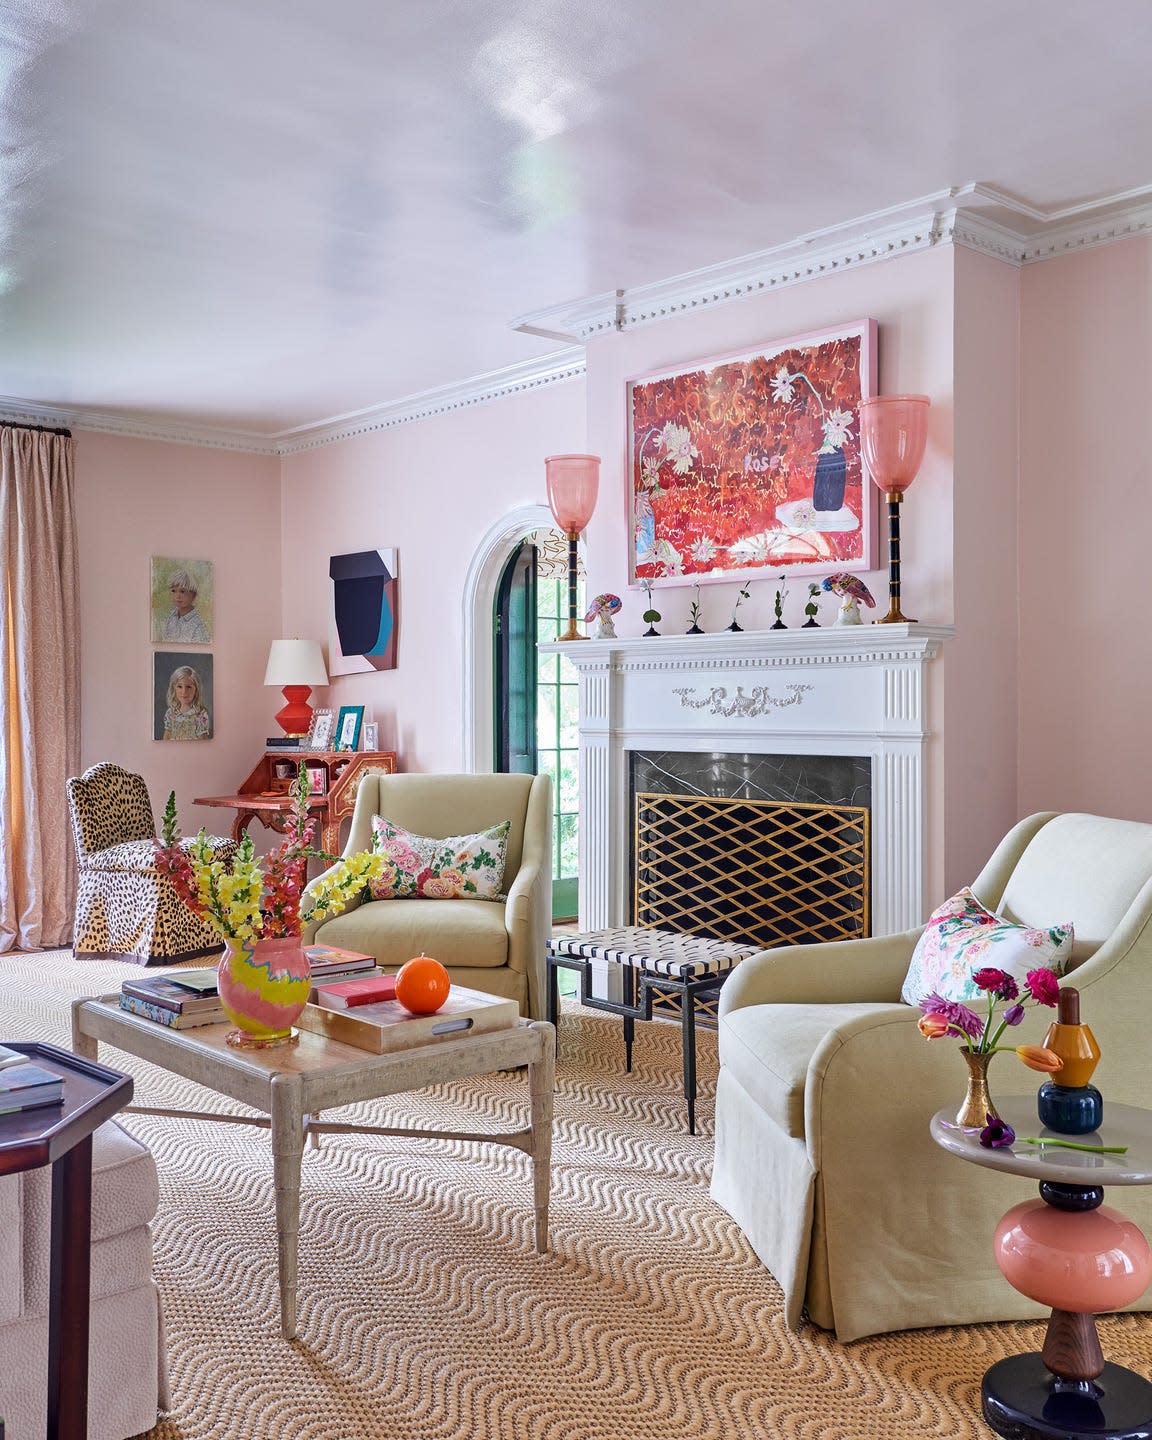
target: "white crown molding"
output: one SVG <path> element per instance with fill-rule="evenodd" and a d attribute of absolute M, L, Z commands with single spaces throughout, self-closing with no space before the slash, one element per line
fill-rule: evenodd
<path fill-rule="evenodd" d="M 614 330 L 623 330 L 780 289 L 943 244 L 959 244 L 1018 266 L 1152 232 L 1152 186 L 1097 201 L 1044 211 L 990 186 L 973 182 L 933 193 L 749 255 L 630 290 L 609 292 L 530 313 L 513 322 L 513 329 L 582 343 Z"/>
<path fill-rule="evenodd" d="M 581 378 L 585 373 L 584 344 L 598 336 L 737 301 L 944 244 L 958 245 L 984 253 L 1018 267 L 1152 233 L 1152 185 L 1094 201 L 1043 209 L 988 185 L 975 182 L 952 187 L 795 238 L 787 243 L 630 290 L 614 290 L 533 312 L 512 321 L 513 330 L 562 342 L 565 348 L 544 356 L 368 408 L 272 433 L 211 426 L 175 419 L 43 404 L 0 395 L 0 420 L 117 434 L 131 437 L 276 456 L 284 456 Z"/>
<path fill-rule="evenodd" d="M 570 346 L 564 350 L 381 405 L 288 430 L 268 433 L 239 431 L 175 421 L 48 405 L 0 395 L 0 421 L 115 434 L 131 437 L 275 456 L 286 456 L 362 435 L 581 378 L 585 372 L 584 349 Z"/>
<path fill-rule="evenodd" d="M 581 378 L 587 368 L 582 348 L 570 347 L 538 359 L 522 362 L 460 382 L 421 392 L 381 405 L 277 433 L 271 437 L 279 455 L 289 455 L 339 441 L 440 415 Z"/>
<path fill-rule="evenodd" d="M 0 396 L 0 421 L 12 424 L 23 424 L 120 435 L 134 438 L 275 456 L 278 452 L 274 437 L 256 432 L 215 427 L 164 417 L 152 417 L 42 404 L 15 397 Z"/>

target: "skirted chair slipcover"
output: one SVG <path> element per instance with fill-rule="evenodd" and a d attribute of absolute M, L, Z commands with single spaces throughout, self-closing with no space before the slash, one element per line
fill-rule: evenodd
<path fill-rule="evenodd" d="M 421 951 L 442 961 L 455 984 L 517 1000 L 522 1014 L 544 1019 L 546 1009 L 545 944 L 551 921 L 552 876 L 551 853 L 552 818 L 550 777 L 515 774 L 453 775 L 366 775 L 360 782 L 345 856 L 372 848 L 372 817 L 377 814 L 418 835 L 437 838 L 476 833 L 509 820 L 502 900 L 405 898 L 380 900 L 357 898 L 344 913 L 304 931 L 304 940 L 371 954 L 391 972 Z"/>
<path fill-rule="evenodd" d="M 145 963 L 172 963 L 222 949 L 222 943 L 214 931 L 179 900 L 168 878 L 156 868 L 154 845 L 156 832 L 148 790 L 142 777 L 111 763 L 100 763 L 66 784 L 79 872 L 73 948 L 75 954 L 115 955 Z M 220 858 L 227 862 L 235 851 L 234 841 L 210 836 Z"/>
<path fill-rule="evenodd" d="M 713 1197 L 734 1218 L 785 1292 L 788 1321 L 795 1326 L 803 1312 L 842 1341 L 905 1328 L 1031 1318 L 1048 1312 L 1009 1286 L 994 1263 L 992 1241 L 995 1226 L 1008 1207 L 1035 1194 L 1027 1182 L 961 1162 L 931 1141 L 928 1121 L 942 1107 L 956 1112 L 964 1096 L 966 1073 L 955 1041 L 924 1039 L 917 1028 L 920 1011 L 899 1001 L 902 983 L 920 932 L 767 951 L 743 961 L 721 992 Z M 1082 1015 L 1104 1052 L 1093 1081 L 1108 1102 L 1148 1106 L 1148 1018 L 1152 1010 L 1152 825 L 1087 815 L 1043 813 L 1021 821 L 1003 840 L 972 887 L 982 904 L 1015 922 L 1043 928 L 1073 921 L 1077 937 L 1067 982 L 1081 992 Z M 1034 1094 L 1044 1078 L 1004 1053 L 988 1069 L 991 1096 Z M 1106 1198 L 1152 1234 L 1152 1187 L 1127 1187 Z M 1039 1043 L 1054 1012 L 1031 1006 L 1012 1043 Z M 1130 1308 L 1152 1309 L 1152 1294 Z"/>

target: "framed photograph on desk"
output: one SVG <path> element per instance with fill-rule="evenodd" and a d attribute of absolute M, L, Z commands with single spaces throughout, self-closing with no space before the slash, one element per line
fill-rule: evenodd
<path fill-rule="evenodd" d="M 334 725 L 334 718 L 333 711 L 329 708 L 316 708 L 313 712 L 307 743 L 307 749 L 313 751 L 327 751 L 331 743 Z"/>
<path fill-rule="evenodd" d="M 379 727 L 378 722 L 365 722 L 363 729 L 364 733 L 363 747 L 366 752 L 376 752 L 379 747 Z"/>
<path fill-rule="evenodd" d="M 341 706 L 336 725 L 334 750 L 355 752 L 359 747 L 360 735 L 365 708 L 362 704 L 357 706 Z"/>

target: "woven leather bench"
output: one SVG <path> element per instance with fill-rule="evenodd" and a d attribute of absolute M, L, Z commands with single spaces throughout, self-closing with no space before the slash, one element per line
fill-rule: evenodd
<path fill-rule="evenodd" d="M 583 1005 L 623 1016 L 627 1072 L 631 1071 L 635 1020 L 651 1020 L 654 994 L 679 996 L 683 1038 L 684 1084 L 689 1134 L 695 1134 L 696 1062 L 695 1029 L 697 1000 L 715 995 L 738 962 L 764 948 L 748 942 L 727 942 L 689 936 L 668 930 L 633 927 L 553 936 L 547 943 L 548 981 L 548 1018 L 555 1026 L 559 1013 L 558 969 L 566 967 L 580 974 L 580 1000 Z M 592 964 L 595 960 L 620 967 L 623 1001 L 614 1001 L 591 995 Z"/>

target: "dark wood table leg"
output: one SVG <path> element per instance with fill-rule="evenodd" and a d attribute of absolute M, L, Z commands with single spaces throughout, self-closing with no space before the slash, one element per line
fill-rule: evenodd
<path fill-rule="evenodd" d="M 90 1134 L 52 1165 L 47 1440 L 86 1440 L 89 1357 L 89 1317 L 91 1214 L 92 1141 Z"/>

